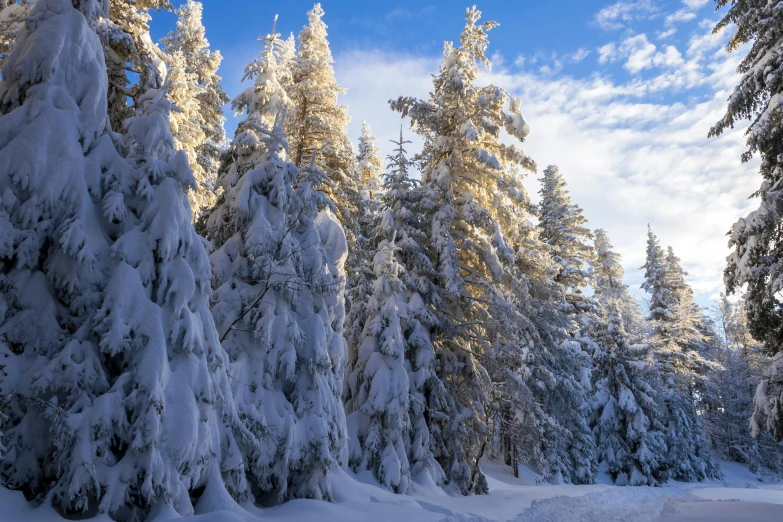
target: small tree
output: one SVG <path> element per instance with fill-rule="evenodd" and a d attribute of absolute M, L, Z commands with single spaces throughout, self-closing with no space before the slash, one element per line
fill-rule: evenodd
<path fill-rule="evenodd" d="M 405 358 L 406 346 L 403 323 L 408 318 L 405 286 L 398 276 L 401 268 L 396 258 L 396 248 L 393 235 L 391 241 L 382 240 L 376 251 L 373 262 L 376 276 L 366 311 L 367 317 L 348 381 L 349 399 L 346 404 L 348 415 L 350 446 L 350 464 L 353 469 L 370 469 L 384 486 L 398 493 L 406 493 L 411 489 L 410 470 L 407 455 L 406 441 L 410 433 L 409 400 L 410 383 Z"/>
<path fill-rule="evenodd" d="M 338 282 L 328 267 L 332 258 L 321 243 L 321 235 L 341 236 L 344 250 L 345 237 L 336 222 L 319 234 L 316 222 L 318 207 L 324 203 L 324 195 L 308 181 L 324 176 L 316 172 L 303 174 L 287 157 L 287 143 L 283 127 L 283 110 L 271 131 L 257 126 L 254 131 L 263 136 L 256 166 L 239 175 L 235 165 L 220 178 L 226 195 L 208 220 L 208 235 L 217 248 L 210 257 L 213 268 L 215 292 L 212 309 L 223 343 L 231 358 L 237 408 L 246 428 L 253 434 L 253 443 L 245 448 L 249 478 L 255 493 L 272 493 L 281 498 L 331 499 L 330 470 L 342 463 L 345 446 L 345 418 L 340 396 L 346 347 L 340 332 L 333 329 L 334 316 L 330 312 L 338 300 Z"/>

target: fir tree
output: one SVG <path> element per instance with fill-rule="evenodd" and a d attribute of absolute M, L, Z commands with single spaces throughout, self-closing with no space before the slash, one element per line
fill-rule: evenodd
<path fill-rule="evenodd" d="M 102 47 L 88 24 L 95 21 L 97 12 L 79 13 L 90 3 L 58 0 L 36 2 L 18 34 L 16 45 L 4 64 L 0 86 L 3 102 L 0 106 L 0 183 L 8 196 L 2 203 L 3 250 L 1 348 L 6 368 L 0 395 L 8 398 L 7 452 L 1 466 L 4 485 L 41 498 L 53 489 L 61 506 L 83 510 L 100 485 L 85 472 L 86 483 L 71 484 L 70 475 L 80 468 L 79 459 L 92 461 L 92 446 L 86 452 L 70 453 L 74 446 L 65 419 L 76 421 L 88 411 L 97 394 L 110 388 L 102 369 L 96 340 L 90 330 L 90 312 L 100 306 L 105 266 L 98 263 L 109 256 L 109 246 L 100 227 L 101 176 L 97 158 L 115 147 L 106 134 L 106 83 Z M 114 151 L 118 164 L 123 159 Z"/>
<path fill-rule="evenodd" d="M 427 252 L 427 224 L 419 217 L 424 211 L 424 192 L 409 174 L 410 161 L 406 155 L 405 145 L 411 141 L 404 140 L 401 129 L 399 141 L 393 142 L 396 146 L 392 155 L 388 156 L 388 172 L 384 176 L 383 190 L 381 194 L 382 210 L 375 235 L 382 238 L 396 238 L 396 254 L 402 270 L 400 276 L 405 286 L 407 316 L 403 321 L 403 333 L 405 345 L 405 361 L 409 385 L 408 397 L 410 426 L 406 447 L 412 478 L 441 485 L 445 479 L 444 472 L 433 455 L 432 442 L 440 435 L 439 422 L 447 404 L 446 389 L 434 371 L 435 354 L 432 340 L 436 333 L 439 319 L 432 312 L 438 301 L 438 289 L 434 282 L 437 275 Z M 360 307 L 354 306 L 351 314 L 363 314 Z"/>
<path fill-rule="evenodd" d="M 594 323 L 599 321 L 595 302 L 582 294 L 582 289 L 592 282 L 592 276 L 587 264 L 593 258 L 593 249 L 589 241 L 593 238 L 590 230 L 583 226 L 586 222 L 581 209 L 572 202 L 564 179 L 556 166 L 550 166 L 545 169 L 540 192 L 539 219 L 540 239 L 549 246 L 553 260 L 560 266 L 554 280 L 562 286 L 571 308 L 565 308 L 568 323 L 564 326 L 568 337 L 559 341 L 560 350 L 573 352 L 573 360 L 569 362 L 577 379 L 572 383 L 573 393 L 579 401 L 571 407 L 569 415 L 563 415 L 561 411 L 557 411 L 559 424 L 570 432 L 573 445 L 566 443 L 568 457 L 565 465 L 567 470 L 583 470 L 576 477 L 578 482 L 591 482 L 595 472 L 595 457 L 587 419 L 590 413 L 586 398 L 590 387 L 590 368 L 592 360 L 588 355 L 600 350 L 590 332 Z"/>
<path fill-rule="evenodd" d="M 601 326 L 596 339 L 605 350 L 595 354 L 594 376 L 596 380 L 593 404 L 594 411 L 592 423 L 597 446 L 598 457 L 601 464 L 618 485 L 659 485 L 667 480 L 669 466 L 666 439 L 658 418 L 657 392 L 655 387 L 660 385 L 655 371 L 648 360 L 648 348 L 642 344 L 631 344 L 625 331 L 621 312 L 611 303 L 602 318 L 607 323 Z"/>
<path fill-rule="evenodd" d="M 246 450 L 247 472 L 255 494 L 272 493 L 281 498 L 331 499 L 330 470 L 343 462 L 345 443 L 345 415 L 340 399 L 346 345 L 339 331 L 333 331 L 334 313 L 338 300 L 338 284 L 328 266 L 333 259 L 321 243 L 321 235 L 328 233 L 346 243 L 340 226 L 333 220 L 331 230 L 319 231 L 316 223 L 318 208 L 326 197 L 309 181 L 300 181 L 294 190 L 296 179 L 318 179 L 323 173 L 302 173 L 287 157 L 287 144 L 283 126 L 284 110 L 271 130 L 256 127 L 254 131 L 263 138 L 252 169 L 240 173 L 235 163 L 220 179 L 226 195 L 208 220 L 208 234 L 217 250 L 210 257 L 213 267 L 215 292 L 212 311 L 221 333 L 221 340 L 231 358 L 237 408 L 245 425 L 255 438 Z M 240 127 L 234 145 L 244 136 Z"/>
<path fill-rule="evenodd" d="M 405 357 L 406 346 L 403 321 L 407 320 L 407 297 L 404 284 L 398 277 L 401 268 L 396 258 L 396 247 L 393 236 L 391 241 L 382 240 L 377 249 L 373 262 L 376 277 L 366 311 L 367 317 L 352 366 L 352 374 L 348 377 L 349 399 L 346 404 L 351 444 L 349 463 L 354 470 L 370 468 L 383 486 L 400 493 L 409 492 L 411 485 L 406 443 L 410 431 L 409 402 L 409 380 Z"/>
<path fill-rule="evenodd" d="M 684 481 L 693 481 L 720 476 L 720 472 L 710 456 L 708 448 L 701 434 L 702 430 L 696 409 L 695 390 L 702 385 L 706 372 L 712 365 L 702 356 L 700 349 L 705 341 L 701 313 L 694 303 L 692 291 L 685 281 L 685 274 L 671 248 L 666 256 L 656 237 L 648 228 L 647 255 L 643 288 L 651 294 L 649 319 L 651 323 L 654 358 L 659 367 L 666 390 L 662 396 L 666 412 L 665 421 L 672 479 Z"/>
<path fill-rule="evenodd" d="M 372 135 L 367 124 L 363 122 L 362 133 L 359 142 L 359 153 L 357 157 L 357 171 L 361 184 L 361 189 L 359 205 L 358 228 L 355 245 L 349 256 L 347 269 L 351 276 L 350 286 L 346 296 L 350 305 L 346 336 L 351 345 L 358 346 L 366 317 L 366 304 L 370 298 L 375 277 L 372 259 L 377 245 L 380 241 L 375 230 L 378 224 L 381 201 L 379 192 L 383 167 L 379 152 L 375 144 L 376 139 Z"/>
<path fill-rule="evenodd" d="M 638 301 L 630 295 L 628 288 L 623 282 L 624 270 L 621 263 L 621 256 L 613 250 L 613 246 L 606 232 L 598 228 L 594 233 L 594 248 L 595 256 L 592 269 L 593 273 L 595 296 L 597 302 L 605 307 L 611 302 L 617 307 L 623 322 L 623 327 L 626 333 L 632 336 L 637 336 L 643 327 L 641 313 Z"/>
<path fill-rule="evenodd" d="M 598 306 L 598 319 L 589 328 L 598 348 L 594 356 L 593 378 L 595 382 L 595 391 L 592 401 L 593 412 L 591 423 L 596 440 L 599 461 L 618 485 L 659 485 L 667 480 L 669 466 L 666 442 L 660 415 L 662 398 L 658 390 L 661 386 L 660 376 L 651 358 L 650 347 L 643 342 L 641 320 L 637 302 L 632 298 L 623 282 L 624 272 L 619 254 L 615 253 L 605 230 L 595 230 L 595 261 L 593 269 L 595 285 L 595 300 Z"/>
<path fill-rule="evenodd" d="M 214 193 L 220 148 L 225 139 L 224 120 L 222 108 L 229 100 L 221 85 L 217 71 L 222 60 L 220 51 L 210 51 L 202 20 L 203 5 L 199 2 L 188 0 L 176 12 L 178 18 L 175 31 L 170 32 L 163 42 L 170 79 L 169 95 L 178 108 L 171 116 L 172 128 L 176 149 L 185 151 L 199 186 L 198 190 L 188 193 L 195 221 L 204 213 L 214 205 L 216 197 Z"/>
<path fill-rule="evenodd" d="M 477 462 L 486 453 L 491 428 L 505 409 L 497 407 L 498 398 L 511 395 L 511 387 L 518 386 L 512 409 L 522 411 L 543 431 L 548 426 L 560 433 L 547 450 L 536 453 L 556 454 L 559 442 L 564 443 L 559 457 L 564 477 L 583 475 L 587 481 L 592 473 L 572 464 L 578 458 L 564 442 L 574 434 L 538 409 L 527 386 L 531 348 L 544 349 L 538 343 L 542 336 L 553 364 L 558 342 L 538 329 L 526 313 L 533 315 L 528 275 L 516 269 L 516 263 L 526 262 L 521 229 L 515 226 L 516 205 L 523 196 L 517 168 L 533 170 L 535 164 L 514 145 L 505 145 L 498 139 L 501 127 L 521 142 L 530 130 L 519 110 L 520 103 L 496 86 L 476 87 L 475 82 L 482 66 L 490 65 L 485 55 L 488 31 L 497 25 L 493 22 L 478 23 L 480 12 L 474 8 L 468 10 L 459 48 L 446 43 L 443 66 L 433 80 L 433 90 L 430 101 L 402 97 L 392 102 L 392 107 L 410 118 L 425 140 L 422 186 L 424 212 L 421 216 L 428 230 L 427 252 L 437 271 L 435 312 L 440 322 L 432 340 L 436 350 L 435 373 L 446 389 L 448 401 L 432 421 L 433 448 L 449 482 L 463 492 L 487 490 Z M 583 410 L 587 405 L 571 386 L 580 375 L 572 355 L 565 355 L 564 373 L 572 375 L 555 399 L 564 411 L 572 407 Z M 541 368 L 553 385 L 560 374 Z M 590 435 L 585 418 L 583 423 L 584 442 L 589 444 Z M 546 447 L 543 435 L 535 441 Z"/>
<path fill-rule="evenodd" d="M 123 131 L 125 120 L 133 115 L 133 106 L 148 89 L 161 87 L 167 76 L 164 54 L 152 40 L 149 32 L 150 10 L 171 10 L 172 6 L 169 0 L 109 0 L 110 6 L 106 5 L 100 21 L 98 33 L 103 42 L 109 83 L 109 115 L 112 128 L 119 131 Z"/>
<path fill-rule="evenodd" d="M 742 156 L 742 161 L 747 163 L 757 152 L 761 159 L 760 172 L 764 182 L 754 195 L 760 199 L 759 208 L 736 222 L 731 230 L 729 243 L 733 250 L 725 270 L 726 289 L 731 293 L 747 286 L 747 314 L 750 331 L 755 338 L 762 342 L 768 355 L 772 356 L 767 375 L 759 385 L 753 417 L 754 426 L 767 428 L 779 441 L 783 440 L 783 357 L 780 353 L 783 345 L 783 306 L 781 302 L 783 245 L 779 234 L 783 201 L 779 187 L 783 178 L 783 112 L 780 105 L 783 100 L 783 53 L 780 46 L 783 41 L 783 3 L 779 0 L 763 2 L 748 0 L 715 0 L 718 8 L 729 5 L 729 9 L 715 27 L 715 33 L 733 25 L 734 31 L 726 50 L 733 51 L 749 43 L 750 49 L 737 69 L 743 76 L 729 99 L 726 114 L 710 131 L 710 136 L 717 136 L 740 120 L 751 118 L 752 122 L 747 131 L 747 150 Z"/>
<path fill-rule="evenodd" d="M 185 155 L 174 153 L 168 118 L 171 107 L 162 90 L 141 97 L 137 115 L 129 120 L 125 144 L 107 132 L 107 82 L 101 42 L 90 28 L 106 11 L 99 2 L 37 1 L 3 74 L 2 133 L 6 199 L 5 217 L 9 238 L 3 257 L 7 266 L 3 283 L 5 352 L 14 368 L 13 379 L 3 379 L 4 392 L 14 389 L 9 424 L 9 449 L 1 469 L 6 484 L 42 498 L 49 494 L 58 508 L 69 513 L 96 509 L 122 520 L 142 519 L 156 502 L 171 504 L 182 514 L 192 513 L 191 500 L 205 487 L 223 487 L 220 471 L 236 461 L 234 434 L 238 429 L 224 367 L 227 363 L 209 313 L 210 276 L 206 251 L 191 224 L 185 192 L 194 182 Z M 225 475 L 235 492 L 243 488 L 241 473 Z M 24 153 L 33 141 L 46 152 L 38 155 Z M 28 69 L 49 70 L 37 79 Z M 56 197 L 38 198 L 55 190 Z"/>

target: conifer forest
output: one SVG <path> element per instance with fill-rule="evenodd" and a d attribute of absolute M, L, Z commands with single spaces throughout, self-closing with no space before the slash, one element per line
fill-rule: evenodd
<path fill-rule="evenodd" d="M 719 119 L 704 128 L 700 140 L 709 147 L 735 128 L 743 133 L 741 153 L 721 156 L 730 173 L 752 164 L 754 191 L 720 243 L 727 246 L 719 292 L 702 294 L 685 267 L 690 262 L 652 222 L 636 230 L 639 281 L 631 285 L 610 224 L 592 225 L 572 188 L 581 175 L 573 166 L 542 164 L 526 152 L 541 121 L 525 115 L 529 100 L 492 72 L 505 64 L 490 40 L 515 18 L 490 20 L 477 6 L 440 6 L 464 17 L 426 77 L 426 94 L 400 91 L 374 108 L 397 120 L 393 141 L 377 139 L 361 110 L 349 105 L 335 69 L 348 54 L 332 53 L 329 4 L 316 4 L 285 24 L 302 30 L 285 36 L 273 2 L 264 2 L 265 20 L 246 19 L 242 0 L 220 4 L 263 36 L 241 43 L 255 55 L 227 88 L 225 56 L 209 42 L 210 20 L 197 0 L 0 0 L 0 522 L 90 520 L 101 522 L 308 520 L 336 521 L 783 520 L 783 0 L 684 0 L 685 10 L 704 6 L 716 22 L 703 30 L 726 36 L 715 52 L 737 61 Z M 606 9 L 607 20 L 630 20 L 630 5 L 656 12 L 651 2 L 622 0 Z M 163 17 L 170 22 L 162 39 L 151 28 Z"/>

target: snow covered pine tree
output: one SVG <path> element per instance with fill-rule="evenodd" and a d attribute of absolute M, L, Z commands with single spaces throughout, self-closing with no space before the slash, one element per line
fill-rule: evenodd
<path fill-rule="evenodd" d="M 411 430 L 409 412 L 409 377 L 405 357 L 406 346 L 403 321 L 407 318 L 407 299 L 405 286 L 398 276 L 401 268 L 396 258 L 395 235 L 389 240 L 382 240 L 376 251 L 373 262 L 376 276 L 366 311 L 367 317 L 348 379 L 350 391 L 347 407 L 350 445 L 350 464 L 353 469 L 370 469 L 384 486 L 398 493 L 408 493 L 411 488 L 410 468 L 405 441 Z"/>
<path fill-rule="evenodd" d="M 14 370 L 13 378 L 3 379 L 3 391 L 13 390 L 8 451 L 1 466 L 5 483 L 41 500 L 50 493 L 55 505 L 64 512 L 100 511 L 122 520 L 143 519 L 154 504 L 169 504 L 182 514 L 193 513 L 191 497 L 206 485 L 223 488 L 220 465 L 236 446 L 226 426 L 234 417 L 225 369 L 227 362 L 209 312 L 210 276 L 206 250 L 192 227 L 185 189 L 194 183 L 185 155 L 174 153 L 168 118 L 170 107 L 163 91 L 143 95 L 138 114 L 128 121 L 126 144 L 108 131 L 107 80 L 100 40 L 90 27 L 107 12 L 101 2 L 38 0 L 8 61 L 1 88 L 5 102 L 0 120 L 0 161 L 4 194 L 3 222 L 8 235 L 2 261 L 7 267 L 2 285 L 4 350 Z M 44 154 L 29 153 L 32 144 Z M 127 160 L 117 152 L 127 148 Z"/>
<path fill-rule="evenodd" d="M 592 359 L 589 355 L 602 350 L 591 337 L 592 326 L 600 320 L 597 316 L 594 299 L 583 295 L 583 290 L 592 283 L 592 275 L 588 266 L 594 255 L 590 241 L 593 233 L 583 225 L 587 222 L 580 207 L 572 202 L 565 180 L 557 166 L 551 165 L 545 169 L 541 182 L 539 214 L 540 239 L 551 247 L 553 260 L 560 266 L 555 281 L 561 285 L 569 306 L 565 309 L 568 320 L 565 330 L 567 334 L 559 342 L 560 363 L 556 367 L 560 371 L 558 388 L 571 388 L 571 400 L 569 409 L 555 409 L 550 413 L 558 418 L 558 423 L 570 433 L 570 438 L 562 447 L 566 450 L 567 466 L 575 482 L 592 482 L 596 469 L 596 461 L 594 441 L 588 425 L 590 410 L 588 396 L 591 384 L 590 377 Z"/>
<path fill-rule="evenodd" d="M 685 274 L 671 248 L 666 256 L 652 230 L 648 228 L 647 254 L 645 266 L 645 280 L 642 286 L 650 295 L 649 321 L 652 332 L 650 342 L 653 347 L 654 359 L 659 368 L 665 387 L 663 394 L 665 413 L 664 423 L 672 478 L 682 481 L 697 481 L 720 476 L 720 470 L 713 461 L 707 444 L 703 437 L 694 391 L 704 378 L 706 370 L 714 365 L 700 354 L 700 346 L 705 339 L 701 329 L 702 315 L 693 300 L 692 291 L 685 281 Z"/>
<path fill-rule="evenodd" d="M 549 479 L 558 472 L 566 479 L 591 474 L 574 466 L 567 448 L 553 460 L 546 456 L 566 447 L 571 435 L 537 405 L 528 383 L 533 381 L 543 400 L 554 388 L 560 374 L 579 375 L 579 370 L 565 364 L 555 371 L 555 345 L 547 319 L 539 330 L 534 318 L 549 305 L 534 301 L 530 293 L 541 277 L 551 279 L 553 272 L 534 273 L 537 269 L 527 264 L 534 256 L 527 248 L 535 244 L 517 206 L 525 203 L 518 170 L 535 170 L 535 164 L 515 146 L 502 144 L 499 135 L 502 128 L 521 142 L 530 130 L 519 110 L 520 102 L 495 85 L 477 87 L 475 83 L 482 66 L 486 66 L 487 31 L 498 25 L 492 21 L 479 24 L 480 12 L 474 8 L 468 9 L 460 47 L 445 44 L 443 64 L 434 79 L 431 99 L 426 101 L 404 96 L 391 102 L 392 108 L 409 117 L 424 140 L 422 183 L 422 218 L 429 236 L 425 244 L 428 257 L 436 262 L 438 277 L 433 279 L 435 309 L 439 324 L 432 341 L 436 351 L 435 373 L 446 389 L 448 401 L 430 421 L 434 452 L 452 486 L 464 493 L 487 491 L 478 463 L 486 451 L 494 425 L 511 422 L 515 418 L 526 418 L 527 432 L 537 432 L 528 449 Z M 557 399 L 565 410 L 585 404 L 567 385 Z M 533 369 L 527 365 L 540 355 L 553 366 Z M 511 398 L 511 408 L 500 408 L 498 400 L 503 397 Z M 545 292 L 558 292 L 542 282 Z M 536 257 L 549 267 L 546 256 Z M 557 304 L 548 309 L 557 314 Z M 548 458 L 554 465 L 543 465 Z"/>
<path fill-rule="evenodd" d="M 187 0 L 176 12 L 178 18 L 175 29 L 163 41 L 170 84 L 169 96 L 179 110 L 173 112 L 170 118 L 176 149 L 185 151 L 199 187 L 197 191 L 189 191 L 194 222 L 216 203 L 215 186 L 220 148 L 225 140 L 224 119 L 221 107 L 230 100 L 220 85 L 221 78 L 216 74 L 223 58 L 219 51 L 210 51 L 202 20 L 203 5 L 198 1 Z"/>
<path fill-rule="evenodd" d="M 717 136 L 740 120 L 748 118 L 753 120 L 747 131 L 748 150 L 742 155 L 742 162 L 749 161 L 758 152 L 761 158 L 760 171 L 763 181 L 756 195 L 760 198 L 759 208 L 735 223 L 731 231 L 729 244 L 735 250 L 727 259 L 725 279 L 730 294 L 747 284 L 747 316 L 751 334 L 764 344 L 768 355 L 773 356 L 768 373 L 758 387 L 753 418 L 753 430 L 756 435 L 763 429 L 769 430 L 777 440 L 783 441 L 783 313 L 780 291 L 783 287 L 783 246 L 779 232 L 782 220 L 783 196 L 780 187 L 783 182 L 783 39 L 783 0 L 756 2 L 748 0 L 715 0 L 718 7 L 731 6 L 715 28 L 716 32 L 733 25 L 735 29 L 726 51 L 733 51 L 750 42 L 750 49 L 737 69 L 743 76 L 729 99 L 726 114 L 710 131 L 710 136 Z"/>
<path fill-rule="evenodd" d="M 660 418 L 660 376 L 650 357 L 650 347 L 643 343 L 641 319 L 637 303 L 621 280 L 624 274 L 619 255 L 615 252 L 605 231 L 596 229 L 594 242 L 596 254 L 593 270 L 595 278 L 595 298 L 599 311 L 597 320 L 590 328 L 599 350 L 594 355 L 593 377 L 596 390 L 592 399 L 593 414 L 591 422 L 596 441 L 600 468 L 608 473 L 618 485 L 659 485 L 668 479 L 668 462 L 666 441 Z"/>
<path fill-rule="evenodd" d="M 238 412 L 255 441 L 245 448 L 247 470 L 254 495 L 272 494 L 280 498 L 331 498 L 330 471 L 334 466 L 344 464 L 346 454 L 345 415 L 341 400 L 342 380 L 346 359 L 346 347 L 342 334 L 342 266 L 347 246 L 342 228 L 327 213 L 317 214 L 328 202 L 317 184 L 326 176 L 312 164 L 299 170 L 288 158 L 288 145 L 283 128 L 288 100 L 280 80 L 285 75 L 284 44 L 274 32 L 266 38 L 261 57 L 246 68 L 246 78 L 254 78 L 254 86 L 244 91 L 233 103 L 249 116 L 239 124 L 231 149 L 224 156 L 219 180 L 224 192 L 207 222 L 207 235 L 217 249 L 210 257 L 213 267 L 215 292 L 212 309 L 224 345 L 230 356 Z"/>

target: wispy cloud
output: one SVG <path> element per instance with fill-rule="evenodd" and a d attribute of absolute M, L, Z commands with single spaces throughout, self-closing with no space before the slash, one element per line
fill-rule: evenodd
<path fill-rule="evenodd" d="M 601 28 L 605 30 L 614 30 L 626 27 L 628 23 L 641 18 L 649 17 L 657 13 L 658 9 L 651 0 L 620 0 L 612 4 L 603 8 L 595 15 L 594 22 Z"/>

